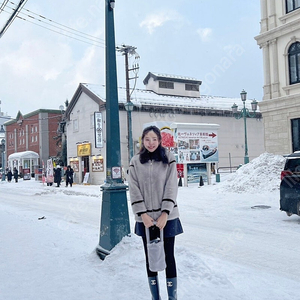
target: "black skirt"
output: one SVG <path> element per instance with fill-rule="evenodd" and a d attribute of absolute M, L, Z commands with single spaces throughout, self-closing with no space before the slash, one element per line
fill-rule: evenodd
<path fill-rule="evenodd" d="M 183 233 L 183 229 L 179 218 L 175 218 L 177 219 L 169 220 L 168 220 L 165 227 L 164 228 L 164 237 L 168 238 L 169 237 L 173 237 L 182 233 Z M 145 235 L 145 227 L 143 223 L 144 222 L 136 222 L 135 225 L 135 233 L 136 235 L 144 237 Z"/>

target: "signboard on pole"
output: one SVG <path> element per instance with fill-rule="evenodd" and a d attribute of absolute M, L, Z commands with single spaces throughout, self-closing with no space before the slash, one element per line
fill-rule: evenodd
<path fill-rule="evenodd" d="M 95 148 L 102 148 L 103 146 L 103 136 L 102 119 L 102 113 L 100 112 L 95 112 L 94 115 L 94 122 L 95 140 Z"/>
<path fill-rule="evenodd" d="M 172 123 L 170 126 L 173 130 L 174 139 L 175 143 L 175 154 L 178 163 L 212 163 L 218 162 L 219 158 L 218 151 L 218 132 L 219 124 L 188 123 Z"/>
<path fill-rule="evenodd" d="M 53 183 L 54 181 L 53 168 L 53 164 L 52 159 L 48 159 L 47 161 L 46 176 L 46 181 L 49 185 L 49 183 Z"/>
<path fill-rule="evenodd" d="M 23 171 L 23 180 L 30 180 L 31 178 L 30 169 L 28 168 L 24 168 Z"/>

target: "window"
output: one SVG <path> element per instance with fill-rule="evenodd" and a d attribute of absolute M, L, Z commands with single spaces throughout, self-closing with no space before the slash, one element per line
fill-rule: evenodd
<path fill-rule="evenodd" d="M 73 132 L 75 132 L 79 130 L 78 121 L 78 119 L 74 119 L 73 122 Z"/>
<path fill-rule="evenodd" d="M 300 8 L 300 0 L 286 0 L 286 12 L 288 13 L 299 8 Z"/>
<path fill-rule="evenodd" d="M 174 84 L 173 82 L 159 81 L 159 88 L 174 89 Z"/>
<path fill-rule="evenodd" d="M 90 128 L 94 128 L 94 113 L 90 115 Z"/>
<path fill-rule="evenodd" d="M 289 68 L 290 84 L 300 83 L 300 43 L 298 42 L 296 42 L 291 45 L 288 51 Z"/>
<path fill-rule="evenodd" d="M 199 91 L 199 86 L 195 84 L 185 84 L 185 90 L 188 91 Z"/>
<path fill-rule="evenodd" d="M 297 119 L 293 119 L 291 120 L 292 138 L 292 148 L 293 152 L 296 151 L 300 151 L 300 120 L 299 118 Z"/>

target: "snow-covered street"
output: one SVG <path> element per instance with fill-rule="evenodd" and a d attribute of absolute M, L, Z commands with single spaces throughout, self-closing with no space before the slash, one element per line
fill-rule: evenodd
<path fill-rule="evenodd" d="M 178 273 L 178 299 L 202 300 L 214 300 L 218 299 L 233 300 L 263 299 L 268 300 L 300 299 L 296 292 L 300 286 L 298 264 L 300 251 L 298 246 L 300 218 L 296 215 L 289 217 L 279 210 L 279 194 L 280 172 L 283 165 L 283 157 L 264 154 L 230 175 L 221 175 L 221 183 L 200 187 L 196 184 L 179 188 L 178 200 L 182 223 L 185 232 L 176 238 L 176 254 Z M 113 300 L 147 300 L 151 299 L 146 276 L 142 243 L 139 237 L 132 234 L 115 247 L 110 255 L 102 262 L 94 252 L 99 240 L 99 227 L 101 204 L 101 196 L 99 186 L 75 185 L 71 188 L 59 187 L 49 187 L 33 180 L 25 181 L 21 180 L 17 183 L 0 182 L 0 240 L 1 244 L 0 267 L 0 299 L 11 300 L 55 299 L 66 300 L 98 299 Z M 162 299 L 167 299 L 164 275 L 163 271 L 159 274 Z M 129 209 L 132 231 L 134 223 L 130 205 Z"/>

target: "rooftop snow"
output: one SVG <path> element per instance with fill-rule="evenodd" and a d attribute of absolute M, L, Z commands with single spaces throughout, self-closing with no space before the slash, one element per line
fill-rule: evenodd
<path fill-rule="evenodd" d="M 133 104 L 139 107 L 143 105 L 146 106 L 154 105 L 155 106 L 175 107 L 196 108 L 224 110 L 231 110 L 232 105 L 235 103 L 239 106 L 240 110 L 242 107 L 242 102 L 240 98 L 231 98 L 211 96 L 203 95 L 199 97 L 184 97 L 176 96 L 160 95 L 148 90 L 140 89 L 135 89 L 131 96 L 131 100 Z M 105 101 L 105 86 L 101 85 L 84 83 L 81 85 L 83 85 L 93 93 L 104 101 Z M 126 88 L 118 88 L 119 103 L 126 103 Z M 246 108 L 251 109 L 251 104 L 252 100 L 246 100 Z M 259 108 L 257 111 L 259 112 Z"/>

